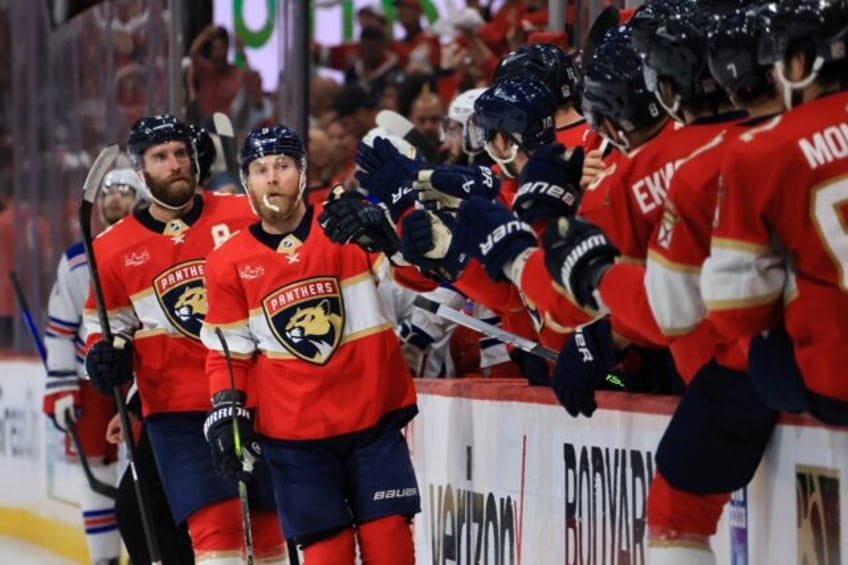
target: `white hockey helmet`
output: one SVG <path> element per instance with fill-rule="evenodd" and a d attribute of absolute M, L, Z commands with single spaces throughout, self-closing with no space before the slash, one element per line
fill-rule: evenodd
<path fill-rule="evenodd" d="M 114 185 L 122 185 L 127 186 L 133 189 L 135 193 L 135 203 L 145 200 L 145 186 L 134 169 L 130 168 L 121 168 L 115 169 L 107 173 L 103 181 L 103 189 L 108 188 Z"/>
<path fill-rule="evenodd" d="M 472 138 L 469 134 L 467 126 L 469 120 L 474 111 L 474 103 L 479 96 L 488 89 L 484 88 L 474 88 L 463 92 L 457 95 L 453 100 L 449 106 L 447 114 L 443 122 L 442 131 L 446 131 L 450 121 L 454 121 L 460 124 L 462 129 L 462 149 L 466 154 L 473 155 L 479 153 L 483 150 L 483 146 Z"/>

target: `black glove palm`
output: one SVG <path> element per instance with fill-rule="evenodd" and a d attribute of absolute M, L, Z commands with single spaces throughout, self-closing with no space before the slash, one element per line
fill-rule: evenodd
<path fill-rule="evenodd" d="M 131 342 L 123 336 L 116 336 L 111 343 L 105 340 L 101 340 L 92 345 L 85 358 L 85 365 L 86 371 L 93 386 L 102 394 L 111 395 L 114 388 L 133 380 L 133 350 Z M 114 346 L 119 343 L 121 347 Z"/>
<path fill-rule="evenodd" d="M 319 223 L 330 240 L 341 245 L 353 241 L 367 252 L 374 253 L 383 252 L 389 257 L 397 251 L 399 240 L 386 216 L 382 208 L 365 200 L 358 192 L 345 192 L 339 196 L 326 202 L 322 211 L 318 218 Z"/>

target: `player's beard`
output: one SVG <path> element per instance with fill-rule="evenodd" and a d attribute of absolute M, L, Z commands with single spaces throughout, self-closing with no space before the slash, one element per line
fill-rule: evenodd
<path fill-rule="evenodd" d="M 163 181 L 156 181 L 145 172 L 145 179 L 147 184 L 154 199 L 170 207 L 179 208 L 186 204 L 191 200 L 195 193 L 196 187 L 196 179 L 192 174 L 186 175 L 180 173 L 176 174 Z"/>
<path fill-rule="evenodd" d="M 274 197 L 269 198 L 267 191 L 263 196 L 258 196 L 249 190 L 248 193 L 254 209 L 263 221 L 273 225 L 278 225 L 286 222 L 296 215 L 300 198 L 299 194 L 292 195 L 276 193 Z"/>

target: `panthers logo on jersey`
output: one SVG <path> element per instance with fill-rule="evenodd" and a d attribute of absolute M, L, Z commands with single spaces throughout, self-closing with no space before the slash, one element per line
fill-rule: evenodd
<path fill-rule="evenodd" d="M 290 352 L 298 358 L 318 365 L 326 364 L 341 342 L 344 324 L 344 308 L 337 278 L 332 277 L 318 277 L 298 282 L 276 290 L 265 297 L 262 302 L 263 310 L 271 328 L 280 343 Z"/>
<path fill-rule="evenodd" d="M 201 327 L 207 312 L 206 292 L 204 284 L 204 260 L 195 260 L 175 265 L 154 278 L 155 293 L 162 308 L 171 323 L 184 335 L 199 341 Z"/>

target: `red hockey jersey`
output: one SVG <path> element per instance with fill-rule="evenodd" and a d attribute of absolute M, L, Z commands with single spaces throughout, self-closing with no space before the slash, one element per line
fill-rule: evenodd
<path fill-rule="evenodd" d="M 206 256 L 229 236 L 256 219 L 245 197 L 205 192 L 195 197 L 194 207 L 185 217 L 165 224 L 154 219 L 146 209 L 127 217 L 100 234 L 94 241 L 94 249 L 112 332 L 132 335 L 135 352 L 135 374 L 145 414 L 164 412 L 205 411 L 211 408 L 205 369 L 206 349 L 200 340 L 200 329 L 207 310 L 204 274 Z M 101 338 L 101 329 L 95 308 L 94 296 L 90 293 L 84 313 L 87 347 Z"/>
<path fill-rule="evenodd" d="M 377 290 L 378 271 L 384 266 L 385 256 L 367 254 L 354 244 L 337 245 L 327 238 L 316 221 L 322 207 L 307 207 L 308 213 L 296 231 L 281 237 L 265 233 L 257 223 L 236 235 L 210 255 L 206 267 L 209 310 L 200 335 L 210 351 L 207 362 L 210 393 L 230 388 L 229 372 L 214 328 L 221 328 L 232 353 L 236 387 L 243 391 L 250 380 L 256 395 L 256 431 L 272 438 L 290 440 L 323 439 L 369 428 L 394 411 L 414 415 L 416 397 L 413 382 L 390 321 L 384 316 Z"/>
<path fill-rule="evenodd" d="M 778 324 L 782 319 L 794 343 L 797 360 L 808 386 L 815 392 L 848 401 L 848 381 L 842 376 L 848 360 L 848 235 L 848 113 L 848 92 L 839 92 L 802 105 L 741 136 L 727 151 L 721 172 L 721 182 L 710 253 L 702 273 L 702 289 L 709 317 L 726 338 L 749 336 Z"/>

